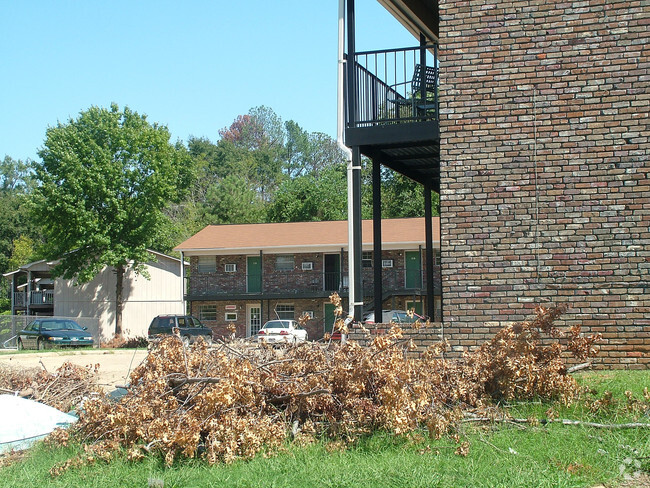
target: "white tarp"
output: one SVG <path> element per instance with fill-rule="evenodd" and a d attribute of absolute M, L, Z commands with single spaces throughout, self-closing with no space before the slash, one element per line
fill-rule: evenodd
<path fill-rule="evenodd" d="M 28 448 L 36 441 L 43 438 L 59 427 L 66 427 L 78 420 L 75 416 L 67 414 L 47 405 L 31 400 L 11 395 L 0 395 L 0 453 Z"/>

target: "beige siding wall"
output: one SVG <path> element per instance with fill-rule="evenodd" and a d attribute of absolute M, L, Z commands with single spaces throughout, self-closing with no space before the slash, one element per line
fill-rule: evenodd
<path fill-rule="evenodd" d="M 125 275 L 123 319 L 123 330 L 126 337 L 146 336 L 148 326 L 154 316 L 160 314 L 184 312 L 181 288 L 180 266 L 177 261 L 159 257 L 159 262 L 151 263 L 148 267 L 150 279 L 137 275 L 129 269 Z M 54 315 L 73 317 L 98 317 L 102 339 L 111 339 L 114 330 L 115 318 L 115 274 L 112 268 L 107 268 L 90 282 L 75 286 L 73 280 L 57 279 L 55 283 L 54 306 Z"/>

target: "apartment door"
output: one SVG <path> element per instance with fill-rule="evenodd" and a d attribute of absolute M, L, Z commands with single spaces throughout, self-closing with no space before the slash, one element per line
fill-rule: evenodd
<path fill-rule="evenodd" d="M 336 291 L 339 289 L 340 279 L 340 254 L 324 254 L 324 281 L 325 291 Z"/>
<path fill-rule="evenodd" d="M 261 318 L 261 306 L 256 304 L 252 305 L 248 304 L 247 307 L 247 337 L 250 337 L 256 335 L 262 327 Z"/>
<path fill-rule="evenodd" d="M 407 289 L 421 288 L 422 284 L 421 279 L 421 272 L 420 251 L 405 251 L 405 284 Z"/>
<path fill-rule="evenodd" d="M 334 324 L 335 317 L 334 310 L 335 309 L 334 305 L 330 303 L 326 303 L 324 306 L 324 332 L 328 333 L 332 333 Z"/>
<path fill-rule="evenodd" d="M 248 256 L 247 259 L 247 293 L 260 293 L 262 288 L 261 285 L 261 256 Z"/>

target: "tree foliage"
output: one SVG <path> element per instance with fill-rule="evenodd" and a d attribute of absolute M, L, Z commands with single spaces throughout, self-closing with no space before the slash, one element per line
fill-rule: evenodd
<path fill-rule="evenodd" d="M 128 265 L 141 272 L 145 262 L 151 259 L 147 248 L 161 248 L 160 236 L 168 221 L 163 211 L 170 202 L 179 201 L 190 180 L 187 151 L 180 145 L 172 145 L 167 127 L 149 123 L 146 117 L 125 107 L 122 111 L 114 103 L 109 109 L 94 107 L 80 113 L 77 118 L 48 129 L 43 148 L 38 152 L 43 161 L 34 165 L 38 186 L 32 194 L 32 212 L 42 226 L 47 239 L 46 257 L 61 260 L 54 270 L 55 274 L 87 282 L 108 265 L 117 269 L 119 288 L 121 274 Z"/>

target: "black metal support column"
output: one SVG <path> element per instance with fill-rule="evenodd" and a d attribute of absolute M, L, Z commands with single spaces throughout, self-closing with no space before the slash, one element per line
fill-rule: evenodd
<path fill-rule="evenodd" d="M 381 318 L 383 290 L 382 283 L 382 241 L 381 218 L 381 163 L 377 160 L 373 158 L 372 167 L 373 207 L 373 239 L 374 293 L 374 308 L 376 321 L 380 322 Z"/>
<path fill-rule="evenodd" d="M 432 204 L 432 188 L 431 181 L 424 185 L 425 209 L 425 242 L 426 246 L 425 253 L 427 287 L 426 291 L 427 295 L 427 314 L 433 321 L 435 308 L 434 299 L 434 263 L 433 240 Z"/>
<path fill-rule="evenodd" d="M 426 47 L 426 37 L 421 32 L 419 36 L 420 46 L 420 64 L 422 68 L 420 72 L 421 76 L 420 85 L 421 94 L 420 92 L 421 100 L 426 103 L 427 88 L 426 73 Z"/>

